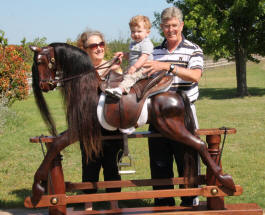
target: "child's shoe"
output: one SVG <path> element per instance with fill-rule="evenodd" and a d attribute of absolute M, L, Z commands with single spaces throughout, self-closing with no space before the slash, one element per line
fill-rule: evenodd
<path fill-rule="evenodd" d="M 109 88 L 105 89 L 105 92 L 106 94 L 116 98 L 120 99 L 122 95 L 123 94 L 122 89 L 118 88 Z"/>

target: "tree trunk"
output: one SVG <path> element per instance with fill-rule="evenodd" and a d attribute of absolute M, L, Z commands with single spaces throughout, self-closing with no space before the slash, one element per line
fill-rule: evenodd
<path fill-rule="evenodd" d="M 246 75 L 246 66 L 247 58 L 245 57 L 244 50 L 240 48 L 238 50 L 237 49 L 235 54 L 236 68 L 237 86 L 237 96 L 241 97 L 248 96 L 247 82 Z"/>

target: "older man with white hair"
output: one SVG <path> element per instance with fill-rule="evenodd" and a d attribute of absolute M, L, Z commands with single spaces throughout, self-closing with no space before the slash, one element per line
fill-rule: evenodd
<path fill-rule="evenodd" d="M 161 45 L 155 48 L 153 54 L 154 60 L 144 64 L 147 73 L 150 75 L 163 70 L 169 71 L 174 77 L 172 86 L 170 90 L 174 91 L 183 90 L 189 98 L 190 101 L 196 128 L 198 128 L 198 123 L 194 103 L 197 99 L 199 94 L 198 83 L 202 75 L 203 69 L 203 51 L 199 46 L 186 39 L 182 33 L 184 24 L 182 11 L 176 7 L 171 7 L 164 9 L 161 15 L 161 28 L 164 34 L 165 38 Z M 149 148 L 150 160 L 151 176 L 153 179 L 162 178 L 170 178 L 174 177 L 173 166 L 173 157 L 175 158 L 178 169 L 179 176 L 183 178 L 184 172 L 184 157 L 183 159 L 184 149 L 182 145 L 165 138 L 149 138 L 148 142 Z M 181 206 L 194 206 L 199 204 L 198 197 L 194 196 L 192 197 L 182 197 Z M 155 198 L 155 205 L 160 206 L 170 205 L 175 205 L 175 201 L 174 198 Z M 154 186 L 153 189 L 173 189 L 173 185 L 169 186 Z M 154 127 L 150 126 L 149 130 L 155 131 Z M 199 166 L 198 156 L 195 154 L 198 165 Z"/>

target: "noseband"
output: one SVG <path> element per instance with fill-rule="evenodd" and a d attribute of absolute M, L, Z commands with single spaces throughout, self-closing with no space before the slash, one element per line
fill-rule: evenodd
<path fill-rule="evenodd" d="M 39 53 L 37 57 L 40 55 L 42 55 L 46 57 L 48 62 L 48 69 L 50 77 L 50 79 L 49 80 L 45 79 L 44 80 L 40 80 L 41 83 L 48 83 L 52 85 L 58 84 L 56 82 L 56 81 L 51 78 L 53 73 L 55 74 L 57 69 L 57 65 L 56 64 L 54 55 L 54 51 L 53 47 L 48 46 L 48 47 L 44 49 Z M 37 59 L 37 63 L 41 63 L 43 62 L 39 59 Z"/>
<path fill-rule="evenodd" d="M 45 48 L 48 48 L 43 50 L 39 53 L 42 55 L 46 56 L 48 63 L 48 70 L 50 74 L 50 78 L 49 80 L 45 79 L 44 80 L 40 80 L 40 82 L 44 83 L 48 83 L 52 85 L 56 85 L 61 82 L 65 82 L 76 78 L 79 78 L 84 75 L 90 72 L 90 71 L 77 75 L 66 78 L 59 79 L 55 80 L 51 79 L 51 74 L 56 74 L 57 67 L 54 55 L 54 48 L 50 46 L 49 46 Z M 119 59 L 118 57 L 114 57 L 114 58 L 98 66 L 93 68 L 93 70 L 96 74 L 98 81 L 101 82 L 101 79 L 97 71 L 98 70 L 110 68 L 113 65 L 119 61 Z M 106 66 L 105 65 L 107 64 L 110 63 L 110 65 Z"/>

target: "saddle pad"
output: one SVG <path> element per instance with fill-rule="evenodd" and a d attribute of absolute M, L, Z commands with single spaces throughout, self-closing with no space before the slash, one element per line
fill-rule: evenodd
<path fill-rule="evenodd" d="M 112 126 L 107 123 L 104 116 L 104 113 L 103 113 L 106 96 L 104 93 L 101 93 L 99 100 L 99 102 L 97 108 L 97 116 L 100 123 L 103 128 L 107 130 L 113 131 L 118 129 L 118 128 Z M 149 98 L 145 100 L 141 113 L 138 119 L 137 124 L 138 127 L 142 126 L 147 123 L 148 117 L 148 102 L 150 102 L 150 100 Z M 134 132 L 135 131 L 135 127 L 130 127 L 132 128 L 123 129 L 119 128 L 119 129 L 122 133 L 130 134 Z"/>

